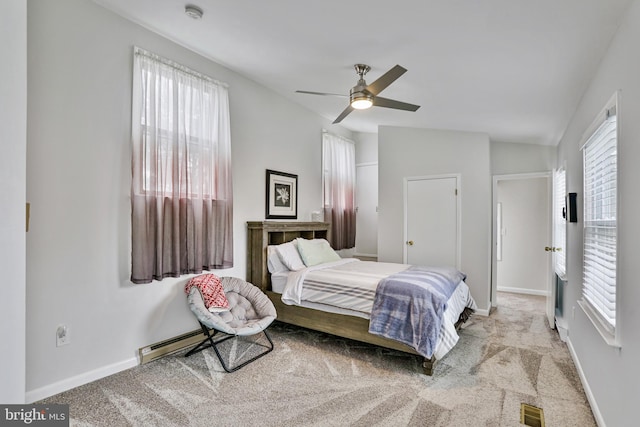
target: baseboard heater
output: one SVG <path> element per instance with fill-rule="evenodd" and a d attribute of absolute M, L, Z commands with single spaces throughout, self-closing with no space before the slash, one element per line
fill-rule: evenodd
<path fill-rule="evenodd" d="M 204 339 L 203 329 L 198 329 L 163 341 L 140 348 L 139 353 L 140 364 L 144 364 L 162 357 L 166 355 L 171 354 L 198 343 Z"/>

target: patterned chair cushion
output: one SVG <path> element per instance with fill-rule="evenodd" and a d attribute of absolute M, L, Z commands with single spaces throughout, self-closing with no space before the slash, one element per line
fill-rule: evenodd
<path fill-rule="evenodd" d="M 190 308 L 200 322 L 206 326 L 231 335 L 253 335 L 267 328 L 275 319 L 277 314 L 272 302 L 261 290 L 252 284 L 241 279 L 232 277 L 223 277 L 221 280 L 224 291 L 229 304 L 229 311 L 210 313 L 205 306 L 202 296 L 196 287 L 191 288 L 187 299 Z"/>

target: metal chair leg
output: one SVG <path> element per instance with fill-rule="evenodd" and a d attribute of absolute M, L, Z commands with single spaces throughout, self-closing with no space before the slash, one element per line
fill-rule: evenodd
<path fill-rule="evenodd" d="M 229 373 L 234 372 L 252 362 L 272 351 L 274 348 L 273 342 L 265 329 L 262 332 L 269 342 L 269 346 L 259 344 L 266 348 L 266 350 L 237 366 L 233 367 L 228 366 L 220 352 L 217 345 L 232 338 L 239 338 L 234 335 L 228 335 L 218 340 L 214 340 L 213 337 L 217 332 L 216 330 L 212 336 L 207 327 L 201 324 L 201 326 L 206 337 L 202 342 L 185 354 L 185 357 L 188 357 L 195 353 L 210 347 L 212 346 L 224 370 Z"/>

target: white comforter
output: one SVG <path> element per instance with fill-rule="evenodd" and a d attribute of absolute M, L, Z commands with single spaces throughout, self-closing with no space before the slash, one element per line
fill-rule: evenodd
<path fill-rule="evenodd" d="M 384 278 L 409 268 L 407 264 L 361 261 L 357 259 L 349 258 L 333 262 L 310 267 L 294 272 L 289 273 L 286 285 L 282 293 L 282 301 L 289 305 L 303 305 L 309 303 L 317 304 L 351 310 L 360 313 L 362 317 L 368 317 L 372 307 L 378 282 Z M 464 282 L 460 282 L 448 302 L 434 355 L 438 359 L 442 358 L 458 341 L 458 335 L 454 325 L 463 309 L 467 307 L 477 309 L 468 287 Z"/>
<path fill-rule="evenodd" d="M 316 302 L 370 314 L 377 285 L 380 280 L 390 275 L 407 269 L 410 265 L 378 262 L 366 262 L 353 258 L 347 258 L 336 261 L 306 268 L 302 270 L 289 273 L 286 285 L 282 295 L 282 302 L 291 305 L 298 305 L 303 301 Z"/>

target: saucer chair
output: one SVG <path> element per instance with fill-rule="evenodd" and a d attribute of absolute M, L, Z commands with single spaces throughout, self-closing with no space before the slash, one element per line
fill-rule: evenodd
<path fill-rule="evenodd" d="M 271 301 L 259 288 L 244 280 L 233 277 L 221 277 L 220 281 L 229 306 L 222 311 L 212 312 L 206 308 L 204 300 L 200 291 L 196 286 L 190 288 L 187 298 L 188 306 L 199 322 L 205 336 L 204 340 L 188 352 L 184 357 L 188 357 L 207 348 L 212 347 L 226 372 L 233 372 L 241 368 L 272 351 L 274 346 L 272 341 L 265 329 L 274 321 L 277 315 L 274 305 Z M 247 337 L 263 333 L 270 345 L 266 345 L 256 340 L 249 347 L 248 353 L 255 353 L 257 347 L 265 347 L 261 351 L 234 367 L 230 367 L 230 360 L 225 361 L 220 344 L 228 340 L 234 339 L 240 342 L 239 337 Z M 222 333 L 223 337 L 215 338 L 218 333 Z M 226 359 L 230 359 L 229 354 Z"/>

